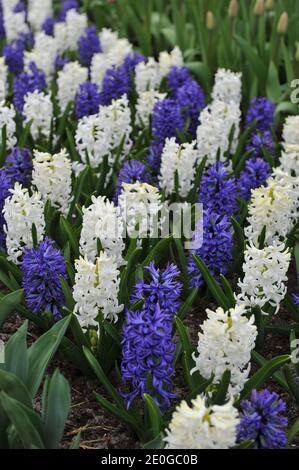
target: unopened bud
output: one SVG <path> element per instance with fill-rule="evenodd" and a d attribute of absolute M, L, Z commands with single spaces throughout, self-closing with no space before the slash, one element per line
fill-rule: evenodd
<path fill-rule="evenodd" d="M 299 61 L 299 43 L 296 43 L 296 49 L 295 58 L 298 63 Z"/>
<path fill-rule="evenodd" d="M 283 12 L 280 17 L 278 22 L 277 29 L 277 33 L 280 34 L 285 34 L 288 28 L 288 14 L 287 12 Z"/>
<path fill-rule="evenodd" d="M 209 11 L 208 11 L 206 15 L 206 26 L 208 30 L 213 30 L 215 27 L 215 18 L 213 12 Z"/>
<path fill-rule="evenodd" d="M 274 0 L 267 0 L 266 2 L 266 6 L 265 6 L 267 10 L 272 10 L 274 7 Z"/>
<path fill-rule="evenodd" d="M 239 5 L 237 0 L 231 0 L 230 2 L 228 11 L 229 17 L 233 17 L 232 18 L 237 16 L 239 8 Z"/>
<path fill-rule="evenodd" d="M 256 0 L 256 2 L 254 8 L 254 15 L 259 16 L 263 15 L 265 10 L 265 4 L 264 0 Z"/>

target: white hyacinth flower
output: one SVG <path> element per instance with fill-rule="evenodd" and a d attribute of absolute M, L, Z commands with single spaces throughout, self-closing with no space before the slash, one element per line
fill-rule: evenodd
<path fill-rule="evenodd" d="M 181 197 L 186 197 L 192 188 L 194 181 L 196 170 L 196 164 L 198 156 L 197 150 L 195 148 L 196 141 L 189 143 L 178 144 L 173 136 L 172 138 L 166 139 L 161 158 L 161 163 L 159 179 L 160 187 L 164 190 L 166 195 L 170 195 L 174 193 L 175 189 L 175 177 L 176 171 L 178 176 L 178 190 Z"/>
<path fill-rule="evenodd" d="M 83 34 L 85 30 L 88 25 L 88 22 L 86 14 L 80 13 L 75 10 L 76 9 L 72 9 L 67 12 L 65 22 L 56 22 L 54 26 L 54 37 L 56 41 L 59 52 L 62 53 L 68 50 L 72 51 L 76 51 L 78 47 L 78 43 L 80 38 Z"/>
<path fill-rule="evenodd" d="M 6 97 L 8 87 L 7 78 L 8 72 L 8 68 L 6 64 L 5 63 L 5 59 L 4 57 L 0 57 L 0 104 L 3 100 L 4 102 Z"/>
<path fill-rule="evenodd" d="M 121 266 L 124 262 L 122 254 L 125 247 L 123 239 L 123 221 L 120 215 L 119 208 L 114 206 L 113 202 L 111 202 L 103 196 L 91 196 L 92 205 L 83 208 L 83 214 L 82 229 L 80 239 L 80 254 L 93 263 L 98 253 L 97 244 L 97 240 L 100 240 L 102 249 L 112 258 L 115 260 L 117 266 Z"/>
<path fill-rule="evenodd" d="M 6 127 L 6 139 L 7 137 L 6 145 L 8 149 L 12 148 L 16 145 L 17 141 L 15 134 L 16 130 L 16 125 L 15 120 L 16 113 L 13 105 L 5 106 L 4 102 L 0 102 L 0 140 L 2 140 L 2 130 L 5 125 Z"/>
<path fill-rule="evenodd" d="M 37 68 L 45 73 L 48 83 L 53 76 L 55 72 L 55 63 L 58 50 L 56 40 L 42 31 L 35 34 L 34 42 L 34 46 L 31 51 L 25 51 L 24 58 L 25 70 L 28 70 L 30 63 L 33 62 L 36 64 Z"/>
<path fill-rule="evenodd" d="M 3 16 L 5 33 L 7 42 L 9 43 L 13 42 L 17 40 L 21 34 L 25 34 L 29 32 L 28 26 L 26 22 L 26 13 L 24 11 L 15 13 L 9 9 L 4 9 L 4 14 Z"/>
<path fill-rule="evenodd" d="M 57 96 L 61 111 L 64 112 L 68 104 L 74 100 L 80 85 L 85 82 L 88 78 L 88 69 L 82 66 L 76 61 L 65 64 L 62 70 L 58 72 L 57 85 L 58 83 L 58 91 Z"/>
<path fill-rule="evenodd" d="M 239 128 L 241 113 L 239 106 L 236 103 L 232 102 L 228 104 L 221 101 L 214 101 L 213 103 L 202 110 L 199 117 L 199 121 L 200 123 L 197 129 L 197 138 L 199 157 L 202 158 L 207 155 L 209 164 L 212 164 L 216 162 L 218 151 L 220 151 L 220 159 L 223 160 L 225 152 L 229 151 L 229 138 L 233 127 L 234 131 L 230 152 L 232 153 L 236 150 L 239 134 Z"/>
<path fill-rule="evenodd" d="M 249 226 L 245 228 L 245 236 L 257 246 L 258 240 L 265 226 L 266 227 L 265 244 L 271 244 L 276 240 L 284 239 L 287 236 L 293 225 L 293 219 L 295 210 L 292 185 L 285 182 L 273 178 L 269 178 L 266 186 L 259 187 L 251 191 L 251 199 L 249 204 L 248 213 L 249 214 L 247 219 Z"/>
<path fill-rule="evenodd" d="M 251 352 L 254 348 L 257 335 L 257 329 L 254 323 L 254 316 L 246 317 L 246 306 L 242 304 L 230 309 L 226 312 L 220 307 L 215 311 L 208 309 L 206 310 L 208 318 L 202 323 L 201 328 L 202 332 L 199 332 L 198 337 L 197 355 L 192 355 L 195 362 L 195 367 L 191 372 L 198 371 L 203 378 L 208 379 L 213 375 L 214 376 L 213 383 L 217 384 L 221 382 L 221 378 L 227 369 L 231 372 L 230 384 L 228 390 L 228 394 L 234 396 L 241 392 L 248 377 L 251 366 Z"/>
<path fill-rule="evenodd" d="M 159 88 L 161 81 L 160 67 L 159 63 L 155 61 L 154 57 L 149 57 L 147 61 L 143 61 L 137 64 L 135 68 L 135 87 L 138 94 L 151 90 L 156 90 Z"/>
<path fill-rule="evenodd" d="M 161 77 L 165 77 L 171 69 L 174 66 L 179 67 L 183 67 L 184 63 L 182 52 L 178 46 L 175 46 L 173 50 L 169 53 L 165 51 L 160 52 L 159 57 L 159 61 L 160 71 Z"/>
<path fill-rule="evenodd" d="M 24 122 L 27 124 L 32 120 L 30 131 L 33 138 L 37 140 L 40 136 L 44 139 L 49 139 L 51 127 L 51 123 L 53 115 L 53 106 L 50 95 L 46 94 L 46 93 L 36 90 L 31 93 L 27 93 L 24 100 L 24 109 L 23 107 Z"/>
<path fill-rule="evenodd" d="M 96 319 L 101 309 L 105 319 L 113 321 L 117 321 L 118 315 L 123 309 L 123 305 L 119 305 L 118 301 L 119 283 L 119 271 L 113 258 L 110 258 L 106 253 L 101 252 L 94 263 L 82 258 L 75 261 L 75 283 L 73 287 L 73 296 L 76 303 L 74 312 L 78 315 L 78 319 L 81 327 L 98 326 Z"/>
<path fill-rule="evenodd" d="M 118 33 L 115 31 L 113 31 L 109 28 L 103 28 L 99 34 L 100 42 L 103 53 L 107 54 L 116 44 L 118 40 Z"/>
<path fill-rule="evenodd" d="M 262 310 L 268 302 L 275 309 L 275 313 L 278 311 L 280 303 L 285 297 L 287 290 L 286 283 L 288 279 L 287 274 L 289 267 L 291 256 L 289 251 L 284 244 L 275 243 L 262 249 L 258 249 L 250 242 L 245 251 L 245 257 L 242 269 L 244 273 L 243 281 L 239 280 L 238 285 L 241 291 L 237 296 L 238 301 L 253 307 L 258 305 Z"/>
<path fill-rule="evenodd" d="M 51 17 L 53 15 L 52 0 L 43 0 L 42 7 L 40 0 L 28 0 L 28 21 L 31 27 L 35 31 L 40 31 L 44 22 L 47 17 Z"/>
<path fill-rule="evenodd" d="M 19 265 L 21 256 L 25 247 L 33 248 L 32 231 L 32 226 L 35 225 L 38 244 L 43 239 L 45 227 L 44 214 L 44 205 L 39 193 L 34 191 L 31 197 L 28 190 L 22 187 L 19 183 L 15 183 L 14 188 L 10 190 L 11 194 L 5 201 L 3 213 L 5 221 L 4 230 L 6 234 L 6 242 L 8 259 Z"/>
<path fill-rule="evenodd" d="M 75 138 L 77 149 L 83 162 L 87 164 L 86 157 L 86 151 L 88 154 L 89 162 L 92 168 L 96 168 L 102 163 L 105 155 L 108 155 L 108 164 L 112 167 L 115 161 L 115 151 L 124 140 L 122 152 L 120 156 L 120 162 L 127 155 L 131 147 L 132 143 L 130 139 L 130 134 L 132 130 L 131 123 L 131 113 L 127 97 L 124 95 L 122 98 L 112 101 L 111 105 L 105 106 L 100 106 L 98 114 L 84 117 L 78 122 Z"/>
<path fill-rule="evenodd" d="M 213 100 L 219 100 L 224 102 L 228 104 L 232 101 L 239 105 L 241 101 L 241 94 L 242 84 L 241 79 L 242 73 L 235 73 L 230 70 L 219 68 L 215 76 L 215 81 L 212 93 Z"/>
<path fill-rule="evenodd" d="M 127 39 L 118 39 L 109 49 L 107 53 L 100 52 L 93 55 L 90 69 L 91 77 L 91 82 L 97 84 L 99 91 L 102 91 L 102 83 L 105 76 L 106 71 L 114 65 L 118 67 L 122 65 L 126 56 L 132 52 L 132 46 Z"/>
<path fill-rule="evenodd" d="M 157 219 L 159 212 L 162 209 L 161 196 L 157 188 L 145 183 L 141 183 L 138 181 L 132 184 L 122 183 L 123 189 L 118 199 L 118 202 L 128 235 L 132 238 L 146 238 L 149 236 L 154 236 L 158 237 L 158 233 L 155 236 L 154 232 L 159 226 Z"/>
<path fill-rule="evenodd" d="M 234 446 L 236 442 L 237 426 L 239 424 L 238 411 L 233 405 L 233 399 L 223 405 L 207 405 L 206 400 L 204 395 L 199 395 L 191 401 L 192 406 L 189 406 L 186 401 L 182 401 L 174 412 L 168 429 L 166 429 L 166 436 L 164 439 L 167 449 L 227 449 Z"/>
<path fill-rule="evenodd" d="M 285 121 L 283 129 L 283 139 L 285 144 L 288 145 L 294 145 L 299 146 L 299 117 L 298 115 L 296 116 L 288 116 Z"/>
<path fill-rule="evenodd" d="M 44 152 L 34 151 L 33 165 L 32 182 L 39 191 L 44 202 L 48 200 L 51 202 L 52 206 L 56 208 L 66 215 L 69 209 L 69 205 L 71 201 L 71 196 L 72 186 L 71 181 L 72 169 L 71 162 L 65 149 L 54 155 Z"/>
<path fill-rule="evenodd" d="M 152 114 L 154 106 L 157 102 L 162 100 L 166 97 L 166 93 L 160 93 L 152 88 L 151 90 L 147 91 L 140 92 L 137 99 L 136 108 L 136 115 L 135 120 L 137 125 L 141 126 L 145 126 L 145 127 L 149 125 L 150 117 Z"/>

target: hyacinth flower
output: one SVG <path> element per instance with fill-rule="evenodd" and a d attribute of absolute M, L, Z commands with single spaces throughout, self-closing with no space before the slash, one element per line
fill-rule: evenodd
<path fill-rule="evenodd" d="M 201 110 L 205 107 L 206 103 L 204 93 L 201 87 L 196 81 L 191 79 L 186 82 L 183 86 L 179 88 L 176 95 L 177 101 L 180 106 L 185 120 L 191 120 L 187 130 L 193 138 L 195 138 L 198 125 L 198 121 Z"/>
<path fill-rule="evenodd" d="M 191 75 L 189 71 L 185 66 L 181 67 L 172 66 L 170 70 L 166 76 L 167 82 L 167 84 L 173 95 L 176 96 L 177 93 L 180 88 L 185 85 L 186 82 L 192 79 Z"/>
<path fill-rule="evenodd" d="M 16 78 L 14 82 L 13 92 L 14 94 L 13 100 L 15 107 L 19 113 L 22 113 L 24 105 L 24 101 L 26 93 L 32 92 L 36 90 L 40 92 L 46 88 L 46 78 L 44 72 L 39 70 L 34 62 L 31 62 L 29 65 L 30 72 L 23 72 L 18 76 Z"/>
<path fill-rule="evenodd" d="M 179 299 L 182 287 L 181 283 L 177 280 L 179 272 L 176 266 L 172 264 L 168 265 L 164 271 L 158 270 L 152 262 L 146 269 L 149 275 L 149 281 L 139 280 L 135 286 L 131 302 L 134 303 L 143 298 L 144 303 L 140 311 L 127 311 L 125 324 L 122 336 L 122 377 L 124 384 L 130 385 L 131 392 L 125 392 L 124 395 L 128 408 L 137 396 L 142 397 L 144 393 L 148 393 L 152 396 L 163 411 L 170 406 L 170 401 L 174 396 L 171 378 L 174 373 L 174 360 L 175 346 L 172 336 L 172 321 L 179 308 L 180 303 Z"/>
<path fill-rule="evenodd" d="M 99 109 L 100 101 L 101 101 L 100 96 L 97 85 L 93 83 L 89 82 L 85 82 L 79 86 L 79 89 L 76 95 L 75 102 L 75 114 L 77 119 L 81 119 L 82 117 L 92 115 L 98 113 Z"/>
<path fill-rule="evenodd" d="M 11 151 L 6 158 L 6 164 L 5 171 L 7 175 L 9 175 L 13 183 L 18 182 L 23 186 L 27 187 L 31 184 L 33 166 L 31 152 L 26 148 L 20 149 L 22 148 L 14 147 Z"/>
<path fill-rule="evenodd" d="M 13 187 L 13 183 L 11 178 L 7 173 L 3 167 L 0 171 L 0 245 L 2 249 L 5 249 L 6 245 L 5 243 L 6 237 L 4 230 L 5 219 L 4 216 L 3 211 L 5 200 L 10 194 L 9 190 Z"/>
<path fill-rule="evenodd" d="M 65 21 L 67 13 L 69 10 L 74 9 L 77 11 L 79 11 L 79 6 L 77 0 L 63 0 L 62 2 L 62 6 L 59 15 L 59 21 Z"/>
<path fill-rule="evenodd" d="M 22 72 L 24 65 L 24 57 L 25 43 L 23 39 L 18 39 L 15 43 L 11 44 L 5 44 L 3 51 L 3 55 L 5 59 L 5 63 L 8 67 L 11 73 L 18 74 Z"/>
<path fill-rule="evenodd" d="M 91 25 L 91 27 L 86 28 L 84 34 L 80 37 L 79 42 L 79 55 L 81 64 L 88 67 L 90 66 L 92 58 L 95 53 L 102 52 L 100 42 L 100 40 L 95 27 Z"/>
<path fill-rule="evenodd" d="M 191 251 L 188 262 L 188 271 L 191 277 L 190 282 L 193 287 L 202 286 L 204 282 L 203 277 L 192 255 L 195 254 L 199 256 L 204 262 L 210 271 L 217 280 L 220 274 L 225 275 L 228 271 L 232 261 L 233 237 L 231 230 L 231 224 L 229 218 L 225 215 L 221 215 L 208 211 L 204 211 L 203 216 L 203 221 L 199 221 L 193 236 L 193 241 L 203 238 L 202 246 L 199 248 Z"/>
<path fill-rule="evenodd" d="M 54 30 L 55 21 L 54 18 L 49 16 L 44 21 L 42 25 L 42 31 L 44 31 L 47 35 L 52 36 L 53 36 Z"/>
<path fill-rule="evenodd" d="M 211 165 L 206 173 L 201 180 L 199 199 L 199 203 L 203 203 L 203 209 L 220 214 L 230 216 L 236 213 L 238 209 L 237 196 L 237 189 L 235 177 L 230 178 L 227 170 L 224 164 L 220 162 L 218 162 L 213 165 Z"/>
<path fill-rule="evenodd" d="M 263 154 L 262 147 L 266 149 L 269 153 L 273 154 L 275 151 L 275 144 L 274 144 L 272 135 L 271 131 L 266 131 L 263 133 L 259 131 L 255 131 L 252 135 L 250 140 L 246 147 L 246 152 L 252 152 L 251 154 L 251 158 L 263 158 Z"/>
<path fill-rule="evenodd" d="M 123 165 L 119 173 L 117 182 L 116 183 L 114 195 L 113 200 L 117 205 L 118 197 L 122 190 L 122 183 L 135 183 L 136 181 L 150 183 L 150 176 L 148 171 L 145 165 L 141 162 L 137 160 L 127 160 Z"/>
<path fill-rule="evenodd" d="M 41 315 L 45 312 L 51 312 L 55 321 L 61 317 L 61 309 L 64 304 L 64 296 L 61 284 L 60 278 L 67 278 L 66 264 L 63 256 L 59 250 L 55 248 L 53 241 L 46 237 L 36 248 L 25 248 L 21 267 L 23 278 L 22 285 L 24 289 L 27 306 L 34 314 Z"/>
<path fill-rule="evenodd" d="M 261 158 L 251 158 L 246 161 L 245 169 L 243 169 L 237 182 L 237 191 L 240 197 L 242 197 L 247 202 L 250 198 L 251 194 L 251 190 L 265 185 L 266 182 L 271 173 L 271 168 L 268 162 Z"/>
<path fill-rule="evenodd" d="M 184 126 L 184 119 L 181 112 L 181 108 L 177 101 L 170 98 L 166 98 L 156 103 L 153 110 L 152 123 L 152 132 L 154 140 L 158 142 L 164 143 L 165 139 L 172 137 L 177 137 L 177 129 L 183 132 Z"/>
<path fill-rule="evenodd" d="M 240 422 L 238 426 L 237 438 L 238 442 L 250 440 L 254 440 L 254 447 L 260 449 L 273 449 L 284 448 L 287 443 L 287 436 L 285 428 L 287 427 L 288 419 L 283 414 L 286 410 L 286 405 L 284 401 L 280 399 L 276 393 L 266 389 L 261 391 L 253 390 L 249 400 L 245 400 L 241 401 L 241 407 Z"/>

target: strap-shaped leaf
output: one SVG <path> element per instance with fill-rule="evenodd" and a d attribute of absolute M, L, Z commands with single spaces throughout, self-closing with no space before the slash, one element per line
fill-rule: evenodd
<path fill-rule="evenodd" d="M 10 293 L 3 297 L 0 301 L 0 327 L 1 327 L 3 323 L 4 323 L 11 313 L 13 313 L 17 306 L 22 302 L 24 292 L 22 288 L 18 290 Z"/>
<path fill-rule="evenodd" d="M 145 407 L 150 426 L 153 439 L 158 436 L 163 428 L 163 421 L 160 410 L 158 406 L 152 397 L 146 393 L 143 396 L 145 404 Z"/>
<path fill-rule="evenodd" d="M 9 371 L 0 370 L 0 390 L 5 392 L 11 397 L 17 400 L 22 403 L 29 408 L 33 407 L 31 399 L 29 392 L 23 382 L 14 374 Z"/>
<path fill-rule="evenodd" d="M 5 365 L 7 370 L 15 374 L 22 382 L 27 383 L 28 371 L 29 364 L 28 364 L 27 341 L 26 343 L 28 321 L 25 321 L 21 327 L 17 331 L 13 336 L 11 336 L 5 347 Z"/>

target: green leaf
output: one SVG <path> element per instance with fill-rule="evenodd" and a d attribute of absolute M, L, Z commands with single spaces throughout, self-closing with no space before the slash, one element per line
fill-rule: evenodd
<path fill-rule="evenodd" d="M 81 434 L 80 431 L 72 440 L 70 445 L 69 448 L 70 449 L 78 449 L 80 448 L 80 444 Z"/>
<path fill-rule="evenodd" d="M 235 39 L 245 56 L 248 61 L 260 84 L 264 84 L 266 82 L 267 72 L 265 65 L 261 58 L 258 55 L 256 51 L 246 40 L 236 34 Z"/>
<path fill-rule="evenodd" d="M 288 432 L 288 443 L 291 444 L 295 438 L 299 431 L 299 419 L 297 419 Z"/>
<path fill-rule="evenodd" d="M 286 364 L 283 368 L 283 373 L 287 383 L 290 391 L 293 395 L 297 402 L 298 404 L 299 402 L 299 385 L 298 385 L 293 377 L 292 373 L 290 369 Z"/>
<path fill-rule="evenodd" d="M 269 66 L 267 83 L 266 85 L 267 95 L 269 99 L 275 103 L 279 102 L 281 98 L 281 90 L 278 73 L 277 69 L 273 61 L 271 61 Z"/>
<path fill-rule="evenodd" d="M 71 315 L 54 324 L 51 329 L 36 340 L 28 350 L 29 356 L 29 370 L 27 384 L 28 389 L 32 397 L 34 397 L 39 387 L 44 375 L 46 369 L 50 361 L 58 348 L 69 325 L 71 319 Z"/>
<path fill-rule="evenodd" d="M 163 259 L 167 256 L 167 255 L 172 238 L 171 234 L 170 236 L 164 238 L 160 240 L 159 241 L 153 248 L 145 259 L 142 264 L 143 267 L 149 265 L 151 261 L 155 261 L 157 265 Z"/>
<path fill-rule="evenodd" d="M 285 364 L 290 361 L 290 355 L 281 355 L 270 360 L 262 367 L 246 382 L 243 390 L 241 393 L 240 399 L 247 398 L 253 389 L 258 388 L 279 369 Z"/>
<path fill-rule="evenodd" d="M 118 407 L 110 402 L 102 396 L 98 394 L 95 391 L 95 396 L 97 401 L 101 404 L 101 406 L 105 409 L 110 413 L 111 413 L 118 418 L 122 420 L 132 428 L 138 435 L 141 430 L 139 425 L 137 421 L 126 411 L 125 410 Z"/>
<path fill-rule="evenodd" d="M 145 408 L 149 422 L 151 427 L 151 431 L 154 438 L 158 436 L 163 428 L 163 421 L 160 410 L 156 403 L 152 397 L 146 393 L 143 396 L 143 397 L 145 404 Z"/>
<path fill-rule="evenodd" d="M 58 448 L 64 432 L 65 424 L 69 411 L 71 402 L 70 389 L 68 382 L 58 370 L 56 370 L 51 378 L 47 378 L 44 384 L 42 400 L 42 419 L 44 427 L 44 438 L 46 447 L 50 449 L 54 449 Z"/>
<path fill-rule="evenodd" d="M 147 442 L 143 445 L 143 449 L 163 449 L 164 447 L 163 437 L 162 433 L 160 433 L 152 440 Z"/>
<path fill-rule="evenodd" d="M 7 370 L 16 375 L 19 379 L 25 383 L 27 382 L 28 372 L 28 364 L 27 341 L 26 343 L 28 321 L 25 321 L 24 323 L 17 331 L 13 336 L 11 336 L 5 347 L 5 366 Z"/>
<path fill-rule="evenodd" d="M 78 241 L 75 236 L 73 227 L 71 225 L 68 220 L 66 220 L 61 214 L 60 221 L 60 227 L 62 232 L 66 238 L 70 243 L 72 249 L 76 258 L 80 257 L 79 256 L 79 245 Z"/>
<path fill-rule="evenodd" d="M 225 311 L 232 307 L 234 307 L 233 306 L 230 301 L 226 297 L 224 293 L 221 288 L 215 280 L 206 266 L 199 256 L 195 255 L 193 255 L 193 257 L 204 278 L 204 279 L 208 286 L 213 296 L 218 303 Z"/>
<path fill-rule="evenodd" d="M 33 119 L 31 119 L 26 125 L 22 133 L 18 143 L 18 147 L 20 148 L 24 148 L 26 145 L 28 137 L 30 133 L 31 128 L 33 121 Z"/>
<path fill-rule="evenodd" d="M 13 424 L 25 449 L 45 449 L 42 434 L 42 423 L 40 417 L 32 410 L 16 400 L 8 396 L 5 392 L 0 392 L 0 403 L 12 424 Z"/>
<path fill-rule="evenodd" d="M 229 385 L 230 385 L 231 373 L 229 370 L 226 370 L 223 375 L 220 384 L 219 383 L 217 392 L 213 398 L 213 404 L 218 405 L 222 405 L 225 403 Z"/>
<path fill-rule="evenodd" d="M 260 366 L 264 366 L 268 361 L 260 354 L 256 351 L 252 351 L 251 355 L 256 364 Z M 289 388 L 281 372 L 278 371 L 273 374 L 273 378 L 284 388 L 289 392 Z"/>
<path fill-rule="evenodd" d="M 191 308 L 194 302 L 198 295 L 199 288 L 197 287 L 196 287 L 192 289 L 192 290 L 185 301 L 181 306 L 178 312 L 177 316 L 182 320 L 183 320 L 188 312 Z"/>
<path fill-rule="evenodd" d="M 1 327 L 3 323 L 4 323 L 11 313 L 13 313 L 16 308 L 16 306 L 20 304 L 22 301 L 24 292 L 22 288 L 18 290 L 10 293 L 3 297 L 0 301 L 0 327 Z"/>
<path fill-rule="evenodd" d="M 11 397 L 22 403 L 29 408 L 33 407 L 32 406 L 31 398 L 27 389 L 23 382 L 13 373 L 9 371 L 0 369 L 0 390 L 4 392 Z"/>

